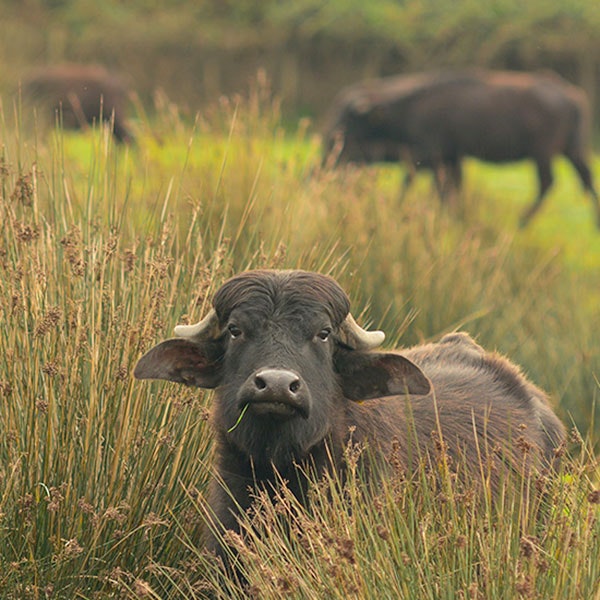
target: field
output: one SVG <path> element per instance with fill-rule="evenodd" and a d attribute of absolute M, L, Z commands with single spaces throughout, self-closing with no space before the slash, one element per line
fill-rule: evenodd
<path fill-rule="evenodd" d="M 234 582 L 225 581 L 202 548 L 203 500 L 211 465 L 210 395 L 168 384 L 133 381 L 131 371 L 141 353 L 171 333 L 174 325 L 201 317 L 219 283 L 234 273 L 252 267 L 301 268 L 333 274 L 348 291 L 360 322 L 385 329 L 389 347 L 428 341 L 458 329 L 470 332 L 481 344 L 510 356 L 547 392 L 572 432 L 560 475 L 523 482 L 518 495 L 506 493 L 498 503 L 480 506 L 449 480 L 442 494 L 427 474 L 386 484 L 373 497 L 366 495 L 359 471 L 346 485 L 330 479 L 316 486 L 310 518 L 285 492 L 276 505 L 260 502 L 246 541 L 238 541 L 251 591 L 256 598 L 600 598 L 600 473 L 596 456 L 600 440 L 600 235 L 593 225 L 592 210 L 569 165 L 557 160 L 555 186 L 538 216 L 525 231 L 517 228 L 518 215 L 535 194 L 532 165 L 492 166 L 470 161 L 465 174 L 466 188 L 455 207 L 442 207 L 425 173 L 403 200 L 399 200 L 400 170 L 376 167 L 336 172 L 320 168 L 319 140 L 308 120 L 283 129 L 277 104 L 263 85 L 256 85 L 244 99 L 223 100 L 188 123 L 169 102 L 157 107 L 157 120 L 138 119 L 138 146 L 116 148 L 104 130 L 76 134 L 30 130 L 6 111 L 0 124 L 0 322 L 0 597 L 8 599 L 225 598 L 244 597 Z M 600 182 L 600 159 L 594 159 L 594 172 Z"/>

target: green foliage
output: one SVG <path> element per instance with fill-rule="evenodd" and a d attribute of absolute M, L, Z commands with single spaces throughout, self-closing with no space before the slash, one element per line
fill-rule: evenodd
<path fill-rule="evenodd" d="M 336 0 L 325 2 L 318 0 L 249 0 L 239 1 L 205 0 L 194 2 L 187 0 L 171 0 L 167 3 L 138 0 L 124 3 L 119 0 L 107 0 L 99 4 L 90 0 L 57 0 L 51 3 L 30 1 L 28 9 L 46 13 L 49 18 L 69 25 L 91 29 L 113 25 L 130 25 L 141 19 L 167 18 L 174 13 L 178 13 L 181 24 L 196 25 L 200 22 L 206 27 L 226 28 L 227 24 L 245 28 L 258 26 L 269 29 L 279 29 L 284 38 L 293 32 L 302 35 L 335 35 L 371 38 L 397 42 L 407 47 L 426 39 L 440 43 L 451 36 L 466 32 L 492 44 L 508 43 L 512 40 L 525 41 L 521 38 L 527 32 L 536 32 L 535 43 L 552 44 L 552 39 L 565 38 L 574 31 L 592 34 L 600 29 L 600 12 L 596 3 L 589 0 L 579 0 L 566 3 L 556 0 L 534 0 L 524 4 L 515 0 L 414 0 L 408 1 L 382 0 L 366 3 L 359 0 Z M 580 38 L 571 42 L 576 44 L 582 42 Z M 487 37 L 491 33 L 495 36 L 492 41 Z"/>
<path fill-rule="evenodd" d="M 219 86 L 238 91 L 258 63 L 269 67 L 271 76 L 279 77 L 281 88 L 291 87 L 290 107 L 294 112 L 308 107 L 313 113 L 322 113 L 337 88 L 363 77 L 425 69 L 475 65 L 495 68 L 554 69 L 581 86 L 594 98 L 599 92 L 596 81 L 600 48 L 600 10 L 595 0 L 529 0 L 523 3 L 516 0 L 377 0 L 365 3 L 359 0 L 211 0 L 130 1 L 58 0 L 50 2 L 32 1 L 0 4 L 0 56 L 5 66 L 0 76 L 0 89 L 13 92 L 31 64 L 66 62 L 97 62 L 121 69 L 131 77 L 133 87 L 146 100 L 159 85 L 165 87 L 180 101 L 194 107 L 223 91 Z M 300 74 L 311 90 L 298 90 L 299 83 L 290 83 Z M 246 53 L 257 60 L 245 63 Z"/>
<path fill-rule="evenodd" d="M 528 231 L 516 231 L 517 214 L 534 193 L 527 173 L 469 163 L 466 191 L 455 208 L 441 208 L 424 174 L 403 202 L 398 202 L 399 172 L 375 168 L 334 172 L 319 168 L 319 141 L 304 122 L 290 135 L 280 126 L 279 109 L 263 80 L 244 98 L 223 100 L 188 126 L 174 106 L 159 98 L 156 121 L 139 123 L 137 148 L 116 148 L 106 131 L 28 133 L 1 120 L 0 189 L 0 431 L 0 596 L 4 598 L 199 598 L 215 586 L 226 597 L 240 597 L 234 582 L 224 582 L 200 543 L 210 459 L 209 395 L 168 384 L 136 382 L 129 376 L 139 355 L 179 323 L 200 318 L 219 283 L 235 272 L 251 267 L 303 268 L 332 273 L 348 291 L 361 322 L 384 327 L 390 346 L 432 339 L 459 327 L 469 331 L 483 344 L 508 354 L 550 393 L 567 423 L 571 416 L 594 444 L 599 439 L 598 420 L 598 239 L 585 198 L 572 186 L 573 173 L 562 169 L 556 191 Z M 548 483 L 550 500 L 540 523 L 532 517 L 542 506 L 536 495 L 481 511 L 435 491 L 425 469 L 414 481 L 392 480 L 369 499 L 358 475 L 343 490 L 335 480 L 319 484 L 310 519 L 284 494 L 279 505 L 262 504 L 257 514 L 257 532 L 244 541 L 249 579 L 263 597 L 311 597 L 329 589 L 337 597 L 402 594 L 406 597 L 455 597 L 475 589 L 489 598 L 508 598 L 523 588 L 554 598 L 585 597 L 599 583 L 598 506 L 587 497 L 598 484 L 597 468 L 589 448 L 566 463 L 564 477 Z M 280 517 L 282 510 L 293 521 L 291 536 Z"/>

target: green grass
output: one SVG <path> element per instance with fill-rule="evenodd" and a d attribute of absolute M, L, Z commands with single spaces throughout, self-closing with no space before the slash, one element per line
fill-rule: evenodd
<path fill-rule="evenodd" d="M 310 518 L 285 493 L 277 507 L 263 502 L 243 548 L 249 579 L 261 598 L 298 597 L 507 598 L 511 597 L 584 598 L 598 592 L 600 555 L 598 506 L 588 494 L 600 484 L 592 448 L 600 440 L 598 397 L 600 371 L 598 233 L 592 228 L 592 212 L 567 165 L 558 164 L 556 187 L 543 210 L 527 230 L 516 230 L 517 215 L 535 193 L 531 165 L 503 168 L 469 162 L 461 205 L 454 212 L 441 208 L 425 174 L 401 203 L 398 199 L 400 175 L 394 168 L 331 172 L 318 169 L 318 140 L 304 124 L 291 131 L 282 130 L 276 106 L 258 87 L 244 100 L 223 102 L 189 125 L 167 106 L 152 125 L 140 122 L 138 148 L 116 148 L 105 132 L 29 134 L 2 121 L 0 152 L 0 347 L 0 598 L 200 598 L 211 589 L 218 597 L 241 597 L 234 583 L 223 581 L 201 544 L 204 495 L 210 474 L 210 395 L 172 385 L 134 381 L 130 375 L 137 358 L 178 323 L 201 316 L 219 283 L 236 271 L 253 267 L 307 268 L 333 274 L 348 291 L 361 321 L 385 328 L 390 346 L 433 339 L 461 327 L 522 365 L 530 377 L 549 392 L 562 417 L 582 430 L 588 442 L 575 445 L 560 477 L 547 483 L 547 496 L 517 496 L 486 510 L 440 496 L 424 471 L 413 481 L 389 481 L 373 496 L 366 495 L 358 473 L 343 491 L 335 480 L 318 485 Z"/>
<path fill-rule="evenodd" d="M 542 208 L 524 235 L 532 244 L 556 250 L 561 253 L 562 259 L 569 269 L 594 274 L 600 266 L 600 236 L 595 226 L 594 213 L 590 199 L 582 191 L 580 182 L 572 166 L 563 158 L 554 161 L 555 182 L 548 195 Z M 501 167 L 479 163 L 468 166 L 467 173 L 471 186 L 475 185 L 493 201 L 503 207 L 506 214 L 505 225 L 514 227 L 519 213 L 533 198 L 537 190 L 537 178 L 533 164 L 526 162 Z M 592 167 L 595 173 L 600 173 L 600 163 L 597 157 L 593 160 Z"/>

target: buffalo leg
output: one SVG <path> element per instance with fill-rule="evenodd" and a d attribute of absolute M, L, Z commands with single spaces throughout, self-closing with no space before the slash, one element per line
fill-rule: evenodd
<path fill-rule="evenodd" d="M 599 229 L 600 227 L 600 200 L 597 192 L 593 184 L 591 171 L 585 160 L 579 156 L 575 155 L 567 155 L 567 157 L 571 162 L 576 170 L 585 189 L 588 193 L 592 201 L 596 214 L 596 224 Z"/>
<path fill-rule="evenodd" d="M 447 170 L 450 176 L 449 179 L 450 183 L 455 190 L 458 191 L 461 189 L 462 183 L 462 170 L 461 163 L 460 159 L 457 158 L 447 163 Z"/>
<path fill-rule="evenodd" d="M 446 197 L 446 185 L 445 183 L 447 174 L 446 173 L 445 166 L 442 164 L 435 164 L 433 167 L 433 173 L 435 185 L 440 199 L 444 204 Z"/>
<path fill-rule="evenodd" d="M 553 182 L 553 178 L 550 161 L 549 160 L 537 161 L 537 168 L 539 183 L 539 192 L 534 202 L 522 215 L 520 221 L 520 226 L 525 227 L 540 208 L 547 192 Z"/>
<path fill-rule="evenodd" d="M 400 199 L 401 201 L 405 198 L 406 194 L 412 183 L 414 179 L 415 175 L 415 168 L 410 166 L 409 166 L 404 176 L 401 184 L 400 193 Z"/>
<path fill-rule="evenodd" d="M 453 159 L 436 165 L 433 170 L 437 190 L 442 203 L 454 204 L 455 197 L 461 186 L 462 182 L 462 171 L 459 159 Z"/>
<path fill-rule="evenodd" d="M 401 185 L 400 196 L 400 200 L 403 200 L 415 177 L 417 169 L 413 156 L 409 148 L 403 145 L 400 150 L 400 162 L 406 166 L 406 171 Z"/>

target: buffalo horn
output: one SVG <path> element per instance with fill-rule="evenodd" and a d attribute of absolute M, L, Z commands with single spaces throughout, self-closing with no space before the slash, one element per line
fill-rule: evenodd
<path fill-rule="evenodd" d="M 356 350 L 367 350 L 375 348 L 381 345 L 386 337 L 384 331 L 366 331 L 358 325 L 350 313 L 341 324 L 339 330 L 339 337 L 342 342 L 348 346 Z"/>
<path fill-rule="evenodd" d="M 214 309 L 211 309 L 209 313 L 199 322 L 192 325 L 177 325 L 174 330 L 176 336 L 189 339 L 196 341 L 211 339 L 218 337 L 219 333 L 219 324 L 217 315 Z"/>

